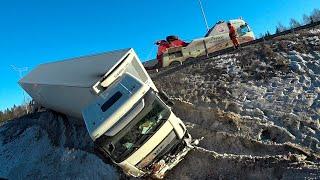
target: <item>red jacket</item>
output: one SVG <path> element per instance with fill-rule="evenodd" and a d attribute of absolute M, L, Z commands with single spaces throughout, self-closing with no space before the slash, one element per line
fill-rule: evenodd
<path fill-rule="evenodd" d="M 158 56 L 162 56 L 163 53 L 170 47 L 169 43 L 162 43 L 158 45 L 157 59 L 158 57 Z"/>
<path fill-rule="evenodd" d="M 170 44 L 169 43 L 165 41 L 161 41 L 160 43 L 159 41 L 158 48 L 157 57 L 158 63 L 160 66 L 161 68 L 162 66 L 162 60 L 163 54 L 170 46 Z"/>
<path fill-rule="evenodd" d="M 232 38 L 236 38 L 237 36 L 236 31 L 233 25 L 232 25 L 230 26 L 229 27 L 229 36 L 232 40 Z"/>
<path fill-rule="evenodd" d="M 170 43 L 171 48 L 172 47 L 183 47 L 187 45 L 188 44 L 183 41 L 178 39 L 173 41 Z"/>

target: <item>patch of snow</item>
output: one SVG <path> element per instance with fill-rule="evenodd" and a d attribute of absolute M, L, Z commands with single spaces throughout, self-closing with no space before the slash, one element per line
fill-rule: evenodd
<path fill-rule="evenodd" d="M 1 133 L 6 129 L 5 125 L 0 127 L 1 136 L 0 157 L 0 178 L 19 179 L 95 179 L 118 179 L 118 176 L 114 168 L 110 165 L 106 164 L 94 154 L 78 149 L 64 147 L 59 145 L 57 146 L 53 145 L 46 130 L 37 125 L 32 126 L 27 128 L 15 138 L 8 142 L 4 142 L 3 134 Z"/>
<path fill-rule="evenodd" d="M 313 29 L 309 30 L 309 33 L 314 34 L 320 34 L 320 29 Z"/>

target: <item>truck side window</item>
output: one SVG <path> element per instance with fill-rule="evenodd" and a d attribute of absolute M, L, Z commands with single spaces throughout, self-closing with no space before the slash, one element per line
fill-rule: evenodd
<path fill-rule="evenodd" d="M 118 91 L 119 92 L 117 92 L 111 97 L 101 106 L 101 110 L 104 112 L 106 111 L 115 103 L 122 97 L 122 93 Z"/>
<path fill-rule="evenodd" d="M 243 25 L 242 24 L 238 30 L 240 35 L 244 35 L 248 32 L 250 32 L 250 30 L 247 24 Z"/>

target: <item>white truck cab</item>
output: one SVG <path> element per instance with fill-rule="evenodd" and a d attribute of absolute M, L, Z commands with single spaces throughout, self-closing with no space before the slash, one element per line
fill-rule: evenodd
<path fill-rule="evenodd" d="M 98 150 L 104 157 L 108 157 L 116 164 L 122 168 L 126 174 L 137 177 L 148 175 L 154 175 L 155 177 L 162 178 L 165 172 L 175 166 L 189 151 L 188 144 L 192 139 L 189 135 L 183 122 L 178 118 L 158 95 L 158 91 L 154 84 L 139 60 L 133 49 L 128 49 L 96 55 L 77 58 L 69 60 L 41 65 L 32 71 L 19 82 L 22 87 L 26 90 L 35 101 L 45 107 L 65 114 L 83 119 L 89 134 Z"/>
<path fill-rule="evenodd" d="M 83 110 L 83 116 L 90 135 L 99 149 L 109 155 L 113 161 L 125 170 L 127 174 L 138 177 L 147 173 L 149 167 L 154 161 L 157 158 L 161 159 L 167 152 L 171 150 L 170 148 L 179 144 L 186 134 L 186 128 L 182 121 L 174 115 L 168 106 L 159 98 L 154 90 L 140 81 L 130 74 L 124 74 L 109 90 L 102 93 L 99 98 Z"/>

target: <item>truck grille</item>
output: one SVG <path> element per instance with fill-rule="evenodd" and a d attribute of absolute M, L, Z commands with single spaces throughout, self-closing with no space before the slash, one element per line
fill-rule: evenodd
<path fill-rule="evenodd" d="M 153 162 L 157 159 L 161 158 L 161 157 L 169 151 L 170 151 L 172 147 L 176 145 L 179 141 L 176 137 L 176 135 L 174 131 L 171 131 L 165 139 L 150 153 L 141 161 L 137 164 L 137 166 L 139 169 L 143 169 L 147 167 Z"/>

